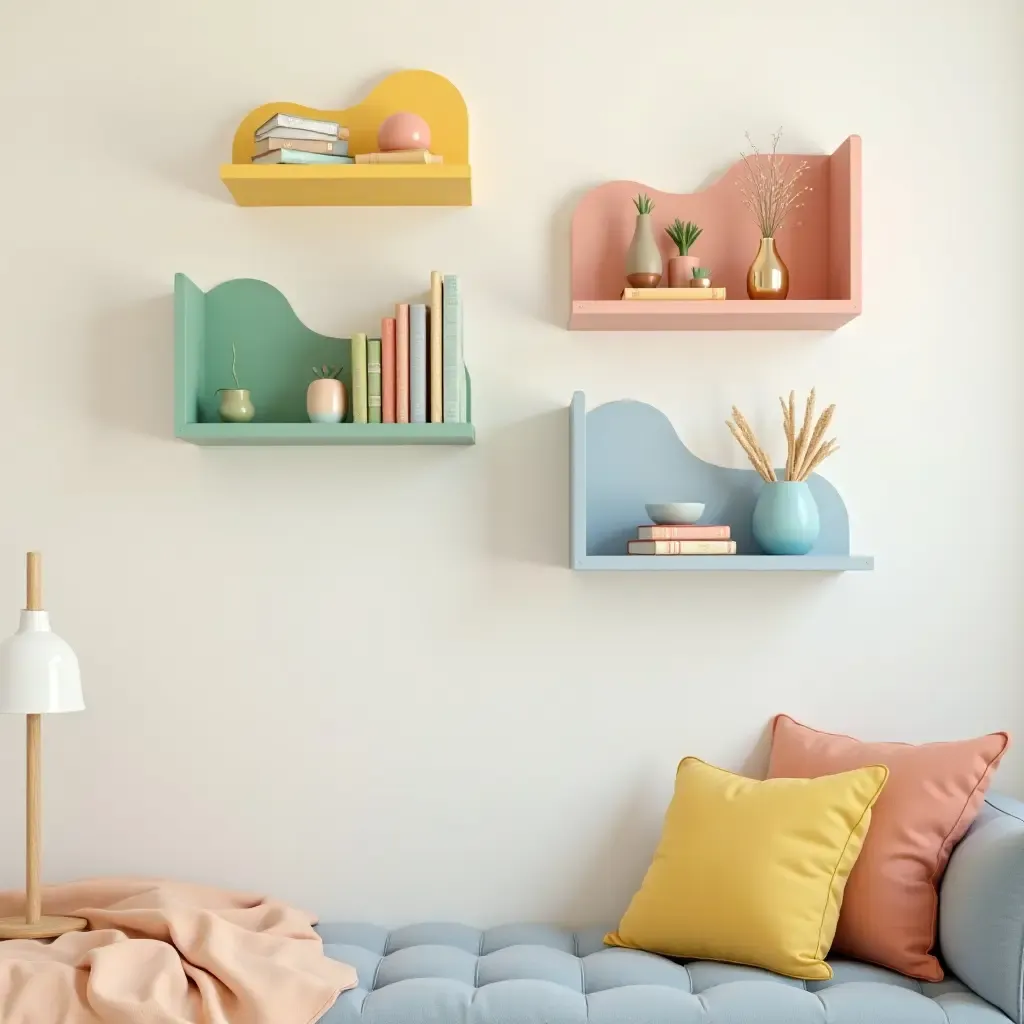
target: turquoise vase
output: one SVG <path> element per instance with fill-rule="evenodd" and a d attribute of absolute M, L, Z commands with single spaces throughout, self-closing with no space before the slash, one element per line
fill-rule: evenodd
<path fill-rule="evenodd" d="M 817 505 L 807 483 L 802 481 L 765 483 L 755 503 L 752 524 L 753 536 L 764 553 L 771 555 L 805 555 L 812 549 L 820 531 L 820 521 Z"/>

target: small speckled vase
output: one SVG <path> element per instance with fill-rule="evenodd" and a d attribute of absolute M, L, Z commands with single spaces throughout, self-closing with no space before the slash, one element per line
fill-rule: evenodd
<path fill-rule="evenodd" d="M 347 408 L 347 399 L 345 387 L 342 381 L 334 378 L 321 378 L 311 382 L 307 390 L 307 411 L 310 421 L 316 423 L 338 423 L 344 420 Z"/>
<path fill-rule="evenodd" d="M 754 538 L 764 553 L 771 555 L 804 555 L 811 551 L 820 531 L 820 520 L 817 505 L 806 481 L 788 481 L 775 483 L 764 483 L 753 510 L 752 529 Z"/>
<path fill-rule="evenodd" d="M 254 418 L 255 409 L 248 389 L 218 389 L 220 396 L 219 413 L 221 420 L 225 422 L 242 423 L 249 422 Z"/>
<path fill-rule="evenodd" d="M 631 287 L 656 287 L 660 282 L 663 271 L 662 258 L 653 231 L 650 214 L 637 214 L 634 234 L 626 255 L 626 276 Z"/>

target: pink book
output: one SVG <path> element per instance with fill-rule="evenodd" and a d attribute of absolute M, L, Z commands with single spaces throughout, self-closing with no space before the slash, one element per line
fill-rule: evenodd
<path fill-rule="evenodd" d="M 410 377 L 409 346 L 409 304 L 400 302 L 396 307 L 396 423 L 406 423 L 410 422 L 410 391 L 409 387 Z"/>
<path fill-rule="evenodd" d="M 663 525 L 661 526 L 639 526 L 637 535 L 638 539 L 643 541 L 674 540 L 728 540 L 730 536 L 730 527 L 726 525 L 708 525 L 704 526 L 686 525 Z"/>
<path fill-rule="evenodd" d="M 396 318 L 387 317 L 382 319 L 381 360 L 382 386 L 382 423 L 396 423 Z"/>

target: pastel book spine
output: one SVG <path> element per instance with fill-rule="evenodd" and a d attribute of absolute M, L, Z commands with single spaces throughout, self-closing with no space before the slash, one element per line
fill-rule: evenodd
<path fill-rule="evenodd" d="M 410 423 L 410 344 L 409 340 L 410 320 L 409 303 L 398 303 L 396 307 L 396 362 L 395 366 L 396 374 L 396 423 Z"/>
<path fill-rule="evenodd" d="M 352 388 L 352 423 L 366 423 L 368 419 L 367 388 L 367 339 L 365 333 L 355 333 L 351 340 Z"/>
<path fill-rule="evenodd" d="M 704 526 L 684 525 L 671 526 L 667 525 L 639 526 L 637 536 L 640 541 L 693 540 L 730 540 L 730 527 L 726 525 L 708 525 Z"/>
<path fill-rule="evenodd" d="M 458 275 L 445 275 L 443 279 L 443 337 L 442 341 L 443 355 L 443 422 L 461 422 L 463 406 L 462 395 L 464 376 L 462 349 L 462 303 Z"/>
<path fill-rule="evenodd" d="M 698 288 L 669 288 L 625 288 L 622 293 L 622 299 L 632 301 L 642 300 L 651 301 L 689 301 L 718 300 L 726 298 L 726 289 L 722 287 Z"/>
<path fill-rule="evenodd" d="M 282 139 L 272 136 L 268 136 L 255 142 L 254 151 L 257 155 L 276 150 L 287 150 L 343 156 L 348 155 L 348 142 L 344 140 L 327 140 L 321 141 Z"/>
<path fill-rule="evenodd" d="M 410 384 L 410 423 L 426 423 L 428 407 L 427 382 L 427 339 L 428 321 L 426 304 L 416 303 L 409 306 Z"/>
<path fill-rule="evenodd" d="M 307 118 L 282 113 L 278 113 L 256 129 L 255 136 L 260 137 L 275 129 L 280 128 L 298 129 L 317 132 L 338 138 L 340 126 L 337 122 L 325 120 Z"/>
<path fill-rule="evenodd" d="M 322 164 L 333 165 L 354 164 L 353 157 L 300 151 L 291 149 L 274 149 L 265 153 L 254 155 L 252 159 L 252 163 L 265 164 L 286 164 L 301 165 Z"/>
<path fill-rule="evenodd" d="M 382 423 L 396 423 L 396 318 L 386 317 L 382 319 L 381 354 L 382 404 Z"/>
<path fill-rule="evenodd" d="M 349 140 L 349 128 L 339 127 L 337 133 L 329 133 L 284 127 L 276 127 L 255 133 L 257 142 L 269 138 L 316 141 L 332 141 L 336 139 Z"/>
<path fill-rule="evenodd" d="M 403 151 L 375 152 L 357 154 L 355 158 L 358 164 L 390 164 L 395 165 L 428 164 L 443 164 L 443 156 L 434 154 L 421 150 L 407 150 Z"/>
<path fill-rule="evenodd" d="M 443 280 L 441 272 L 432 271 L 430 279 L 431 285 L 431 301 L 429 347 L 429 421 L 433 423 L 443 422 L 443 319 L 442 300 Z"/>
<path fill-rule="evenodd" d="M 721 555 L 736 554 L 736 542 L 729 540 L 674 540 L 644 541 L 628 541 L 628 553 L 632 555 Z"/>
<path fill-rule="evenodd" d="M 382 350 L 381 339 L 377 338 L 367 339 L 366 373 L 367 377 L 367 421 L 372 424 L 378 424 L 382 422 L 382 377 L 381 356 Z"/>

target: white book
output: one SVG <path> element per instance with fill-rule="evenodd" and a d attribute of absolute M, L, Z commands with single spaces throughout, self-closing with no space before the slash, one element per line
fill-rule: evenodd
<path fill-rule="evenodd" d="M 307 118 L 282 113 L 278 113 L 256 129 L 255 135 L 257 139 L 274 129 L 281 128 L 299 129 L 316 132 L 337 138 L 340 125 L 337 122 Z"/>
<path fill-rule="evenodd" d="M 458 275 L 444 275 L 443 282 L 442 375 L 443 397 L 443 423 L 460 422 L 464 420 L 463 408 L 464 370 L 462 346 L 462 305 Z"/>
<path fill-rule="evenodd" d="M 261 141 L 268 138 L 332 142 L 337 141 L 339 137 L 337 133 L 329 133 L 296 128 L 273 128 L 268 130 L 256 133 L 257 139 Z"/>
<path fill-rule="evenodd" d="M 427 307 L 423 303 L 410 304 L 409 311 L 410 324 L 409 331 L 410 384 L 410 423 L 427 423 Z"/>

